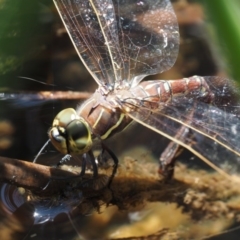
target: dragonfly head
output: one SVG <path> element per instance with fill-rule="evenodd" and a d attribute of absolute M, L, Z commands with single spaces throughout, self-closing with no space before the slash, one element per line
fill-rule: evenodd
<path fill-rule="evenodd" d="M 64 154 L 81 154 L 85 153 L 91 149 L 92 145 L 92 141 L 91 132 L 90 128 L 88 124 L 83 118 L 79 117 L 74 109 L 69 108 L 63 110 L 56 116 L 50 129 L 48 133 L 50 139 L 55 148 L 60 152 Z"/>

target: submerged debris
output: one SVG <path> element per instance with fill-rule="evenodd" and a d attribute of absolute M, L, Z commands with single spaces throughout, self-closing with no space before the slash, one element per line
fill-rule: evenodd
<path fill-rule="evenodd" d="M 94 180 L 89 172 L 83 178 L 77 175 L 80 169 L 76 167 L 64 166 L 60 169 L 29 163 L 25 165 L 19 161 L 17 166 L 13 160 L 15 172 L 15 178 L 11 179 L 10 183 L 18 186 L 22 184 L 29 190 L 25 192 L 27 202 L 35 203 L 44 202 L 49 207 L 67 206 L 62 210 L 74 219 L 80 216 L 88 216 L 81 233 L 86 239 L 196 239 L 219 234 L 240 221 L 240 190 L 237 183 L 240 178 L 236 175 L 231 181 L 220 174 L 199 169 L 192 169 L 178 162 L 175 169 L 174 179 L 167 183 L 161 179 L 157 172 L 158 164 L 146 158 L 137 156 L 137 160 L 129 157 L 124 157 L 110 186 L 107 184 L 113 168 L 99 169 L 99 177 Z M 1 173 L 12 175 L 10 166 L 6 164 Z M 31 191 L 31 184 L 36 187 L 43 186 L 41 191 Z M 45 173 L 45 178 L 36 177 L 37 170 L 41 177 L 41 171 Z M 21 175 L 17 175 L 17 168 L 21 166 Z M 58 178 L 60 173 L 65 172 L 65 177 Z M 47 185 L 46 176 L 50 177 Z M 52 175 L 47 175 L 50 171 Z M 54 179 L 54 175 L 58 177 Z"/>

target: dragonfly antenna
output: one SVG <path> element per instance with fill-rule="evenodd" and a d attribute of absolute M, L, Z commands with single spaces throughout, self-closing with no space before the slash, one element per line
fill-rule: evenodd
<path fill-rule="evenodd" d="M 24 79 L 39 83 L 45 85 L 56 87 L 56 85 L 54 84 L 46 83 L 32 78 L 20 76 L 17 77 L 23 79 Z"/>
<path fill-rule="evenodd" d="M 36 156 L 33 161 L 33 163 L 36 163 L 37 160 L 40 155 L 45 148 L 48 144 L 50 141 L 50 139 L 47 140 L 47 141 L 40 150 Z"/>

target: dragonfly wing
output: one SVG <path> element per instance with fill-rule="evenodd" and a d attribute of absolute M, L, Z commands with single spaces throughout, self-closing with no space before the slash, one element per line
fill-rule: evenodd
<path fill-rule="evenodd" d="M 138 122 L 166 137 L 184 147 L 192 152 L 211 166 L 217 170 L 221 169 L 229 173 L 240 171 L 240 132 L 239 105 L 234 95 L 234 90 L 228 82 L 214 81 L 219 78 L 205 77 L 206 82 L 208 82 L 212 91 L 215 95 L 214 102 L 210 104 L 200 101 L 199 96 L 189 93 L 189 96 L 173 96 L 170 101 L 160 104 L 158 109 L 152 110 L 144 106 L 144 101 L 136 101 L 137 109 L 135 105 L 134 111 L 128 115 Z M 190 134 L 183 138 L 177 134 L 179 130 L 183 125 L 189 130 Z M 131 105 L 131 103 L 126 99 L 123 104 Z"/>
<path fill-rule="evenodd" d="M 132 81 L 132 85 L 136 85 L 138 83 L 147 75 L 156 74 L 167 70 L 173 66 L 178 55 L 179 39 L 179 33 L 177 19 L 171 4 L 170 0 L 146 0 L 142 1 L 134 0 L 129 1 L 121 0 L 113 0 L 116 13 L 117 20 L 119 27 L 119 39 L 121 51 L 124 53 L 124 59 L 129 63 L 127 68 L 130 73 L 126 72 L 122 79 L 127 79 Z"/>
<path fill-rule="evenodd" d="M 144 0 L 140 1 L 134 0 L 129 1 L 121 0 L 91 0 L 87 1 L 69 0 L 53 0 L 56 6 L 77 52 L 85 66 L 92 75 L 99 85 L 108 84 L 112 85 L 116 82 L 129 82 L 135 85 L 147 75 L 162 72 L 172 67 L 177 57 L 178 51 L 179 39 L 178 26 L 175 14 L 169 0 Z"/>

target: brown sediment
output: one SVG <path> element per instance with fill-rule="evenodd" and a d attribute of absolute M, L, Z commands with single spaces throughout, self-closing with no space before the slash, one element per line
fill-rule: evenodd
<path fill-rule="evenodd" d="M 86 231 L 93 234 L 92 231 L 87 231 L 87 229 L 93 229 L 104 239 L 191 239 L 195 239 L 211 235 L 219 234 L 227 228 L 234 222 L 240 222 L 240 190 L 237 183 L 235 184 L 217 173 L 209 172 L 197 169 L 191 169 L 181 163 L 176 165 L 174 179 L 167 183 L 160 179 L 157 173 L 157 164 L 153 162 L 139 161 L 129 157 L 125 157 L 110 187 L 107 186 L 108 178 L 112 168 L 100 170 L 99 179 L 93 179 L 91 174 L 87 174 L 82 178 L 68 178 L 71 176 L 77 176 L 80 168 L 66 167 L 68 171 L 49 167 L 13 159 L 9 159 L 0 157 L 0 172 L 1 180 L 30 190 L 34 190 L 34 196 L 47 197 L 55 196 L 63 191 L 70 198 L 77 191 L 81 191 L 83 197 L 79 205 L 76 210 L 81 214 L 87 213 L 93 209 L 98 210 L 92 214 L 91 219 L 86 227 Z M 139 219 L 135 221 L 129 222 L 129 216 L 134 213 L 139 214 Z M 123 225 L 120 223 L 116 224 L 117 219 L 122 219 Z M 88 239 L 95 238 L 92 234 Z M 240 179 L 236 175 L 235 179 Z M 53 182 L 50 178 L 54 178 Z"/>

